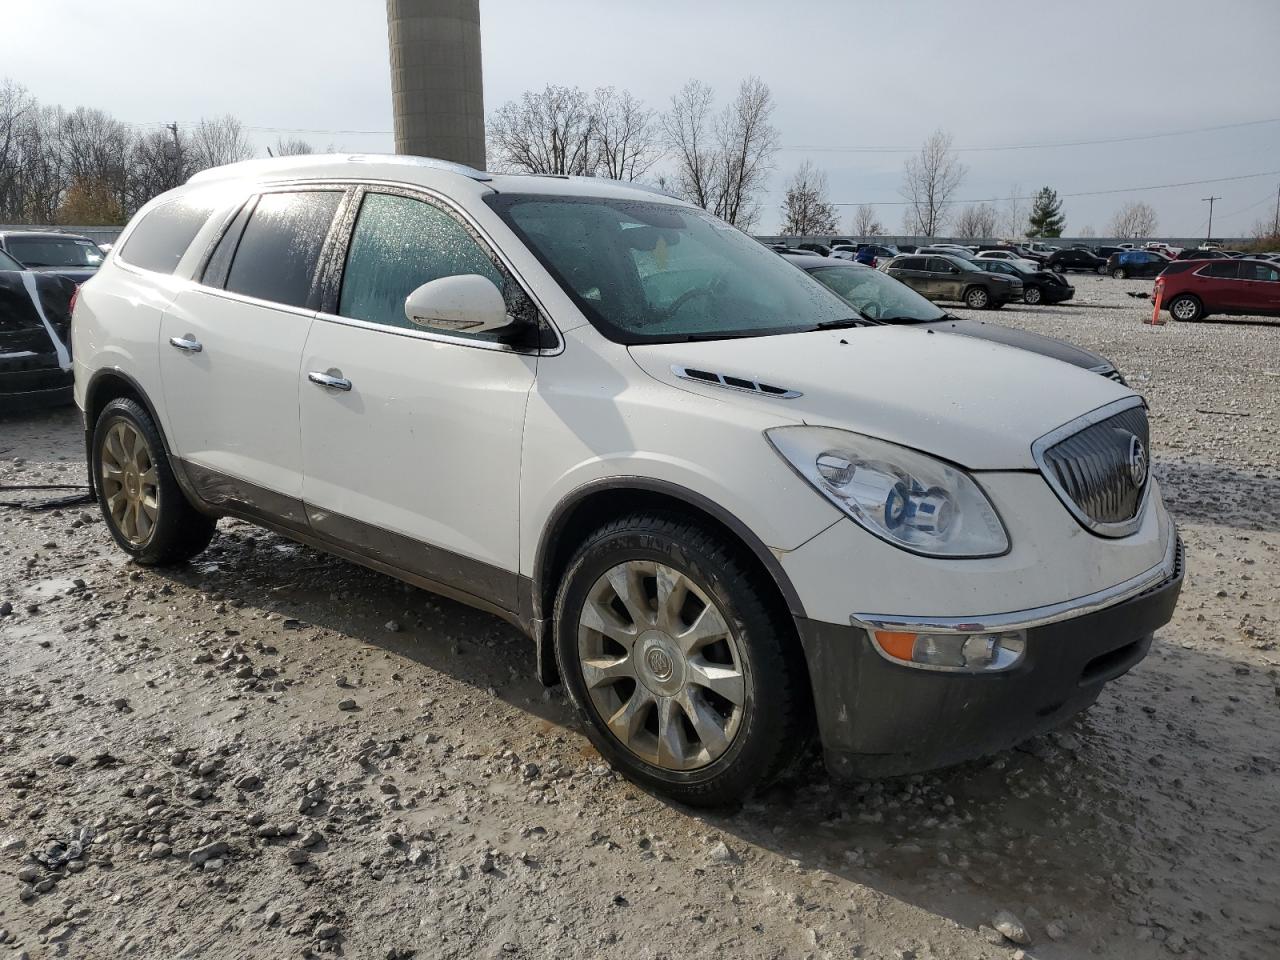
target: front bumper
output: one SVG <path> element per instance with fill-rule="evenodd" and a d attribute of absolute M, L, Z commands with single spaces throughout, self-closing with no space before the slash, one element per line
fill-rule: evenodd
<path fill-rule="evenodd" d="M 1008 747 L 1057 726 L 1094 702 L 1106 682 L 1120 676 L 1146 656 L 1154 631 L 1171 620 L 1184 577 L 1183 545 L 1174 537 L 1170 557 L 1153 582 L 1138 581 L 1128 592 L 1102 594 L 988 621 L 983 625 L 1004 629 L 1026 628 L 1026 650 L 1023 659 L 1009 671 L 986 674 L 931 671 L 893 663 L 876 651 L 868 633 L 871 623 L 845 626 L 810 620 L 797 620 L 808 664 L 826 764 L 832 775 L 841 779 L 895 776 L 948 766 Z M 921 627 L 917 620 L 901 625 Z"/>

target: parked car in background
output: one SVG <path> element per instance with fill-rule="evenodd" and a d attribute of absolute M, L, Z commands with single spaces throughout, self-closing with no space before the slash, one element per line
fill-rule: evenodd
<path fill-rule="evenodd" d="M 1020 261 L 1009 261 L 978 258 L 972 263 L 989 272 L 1018 279 L 1023 283 L 1023 302 L 1033 305 L 1044 303 L 1051 304 L 1065 301 L 1074 298 L 1075 288 L 1066 280 L 1064 275 L 1048 271 L 1025 267 Z"/>
<path fill-rule="evenodd" d="M 103 253 L 92 240 L 86 237 L 54 232 L 32 231 L 0 231 L 0 248 L 28 269 L 62 276 L 78 284 L 93 276 L 104 259 Z"/>
<path fill-rule="evenodd" d="M 702 208 L 606 179 L 494 175 L 420 158 L 325 156 L 254 161 L 204 172 L 140 210 L 94 281 L 79 290 L 73 326 L 77 395 L 104 525 L 122 552 L 140 565 L 182 564 L 209 545 L 218 516 L 234 516 L 504 617 L 533 638 L 542 680 L 563 683 L 596 750 L 632 780 L 690 804 L 727 805 L 759 790 L 794 760 L 813 732 L 837 778 L 907 775 L 1005 748 L 1065 723 L 1148 654 L 1153 632 L 1170 621 L 1182 583 L 1184 552 L 1148 464 L 1149 423 L 1144 400 L 1121 385 L 1062 362 L 983 340 L 873 323 L 821 284 Z M 998 280 L 955 257 L 955 272 Z"/>
<path fill-rule="evenodd" d="M 940 254 L 946 256 L 952 256 L 959 257 L 965 260 L 971 261 L 976 258 L 976 253 L 967 249 L 949 245 L 943 245 L 933 244 L 920 247 L 915 251 L 918 254 Z"/>
<path fill-rule="evenodd" d="M 1109 245 L 1101 245 L 1092 248 L 1092 252 L 1105 260 L 1115 253 L 1121 252 L 1124 248 L 1119 246 Z"/>
<path fill-rule="evenodd" d="M 805 242 L 796 245 L 798 248 L 809 251 L 820 256 L 826 257 L 831 256 L 832 248 L 824 244 L 813 242 Z"/>
<path fill-rule="evenodd" d="M 877 322 L 974 337 L 1020 348 L 1072 364 L 1122 383 L 1126 382 L 1114 365 L 1104 357 L 1062 341 L 1006 325 L 952 316 L 889 274 L 857 265 L 811 257 L 787 256 L 790 261 L 813 276 L 868 318 Z M 999 261 L 978 261 L 979 265 L 996 272 L 1002 269 L 1017 270 L 1012 265 Z M 1066 285 L 1060 277 L 1046 272 L 1046 283 Z"/>
<path fill-rule="evenodd" d="M 1133 249 L 1114 254 L 1106 261 L 1105 272 L 1117 279 L 1155 277 L 1171 262 L 1170 258 L 1156 252 Z"/>
<path fill-rule="evenodd" d="M 974 264 L 971 259 L 945 254 L 917 254 L 899 256 L 890 261 L 884 268 L 890 276 L 902 282 L 923 296 L 934 301 L 960 301 L 972 309 L 998 309 L 1008 302 L 1023 299 L 1023 285 L 1020 280 L 987 272 Z"/>
<path fill-rule="evenodd" d="M 1221 258 L 1216 260 L 1180 261 L 1169 265 L 1156 279 L 1155 291 L 1161 298 L 1163 307 L 1174 319 L 1187 322 L 1201 320 L 1214 314 L 1233 315 L 1280 316 L 1280 264 L 1266 260 Z"/>
<path fill-rule="evenodd" d="M 863 250 L 870 247 L 873 255 L 880 262 L 886 261 L 897 255 L 899 251 L 895 246 L 870 243 L 859 243 L 855 245 L 843 245 L 833 248 L 832 256 L 846 260 L 853 260 Z"/>
<path fill-rule="evenodd" d="M 1217 249 L 1204 249 L 1186 248 L 1174 255 L 1173 259 L 1177 261 L 1221 259 L 1230 259 L 1229 255 L 1222 251 Z"/>
<path fill-rule="evenodd" d="M 70 351 L 71 305 L 77 288 L 74 282 L 53 274 L 28 270 L 6 253 L 0 250 L 0 414 L 41 406 L 67 404 L 72 401 L 73 373 Z"/>
<path fill-rule="evenodd" d="M 1035 261 L 1024 258 L 1011 251 L 1003 250 L 979 250 L 974 256 L 974 260 L 995 260 L 1018 264 L 1029 270 L 1038 270 L 1039 264 Z"/>
<path fill-rule="evenodd" d="M 1087 250 L 1072 248 L 1073 249 L 1058 250 L 1049 255 L 1044 263 L 1044 268 L 1060 273 L 1071 271 L 1078 271 L 1105 274 L 1106 260 Z"/>

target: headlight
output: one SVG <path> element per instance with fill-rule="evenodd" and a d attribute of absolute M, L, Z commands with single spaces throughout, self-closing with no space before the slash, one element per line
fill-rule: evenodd
<path fill-rule="evenodd" d="M 995 510 L 976 482 L 960 468 L 907 448 L 833 427 L 790 426 L 766 430 L 767 439 L 806 481 L 872 534 L 916 554 L 949 558 L 998 556 L 1009 550 L 1009 538 Z"/>

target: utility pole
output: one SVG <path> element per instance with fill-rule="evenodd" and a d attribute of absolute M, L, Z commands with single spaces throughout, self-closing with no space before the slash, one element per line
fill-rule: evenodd
<path fill-rule="evenodd" d="M 166 144 L 165 154 L 170 161 L 170 184 L 171 188 L 179 185 L 182 164 L 181 159 L 181 148 L 177 121 L 165 125 L 172 136 L 172 145 Z"/>
<path fill-rule="evenodd" d="M 1223 198 L 1220 196 L 1211 196 L 1207 198 L 1202 198 L 1202 202 L 1209 202 L 1209 208 L 1208 229 L 1206 238 L 1206 242 L 1212 240 L 1212 228 L 1213 206 L 1215 201 Z"/>

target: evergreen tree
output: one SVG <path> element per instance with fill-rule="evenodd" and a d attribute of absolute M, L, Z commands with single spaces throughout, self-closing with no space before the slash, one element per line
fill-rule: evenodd
<path fill-rule="evenodd" d="M 1062 204 L 1056 192 L 1047 186 L 1040 188 L 1035 198 L 1029 220 L 1028 238 L 1055 238 L 1061 236 L 1066 221 L 1061 211 Z"/>

